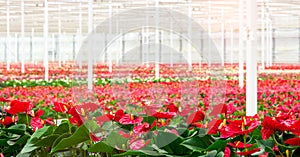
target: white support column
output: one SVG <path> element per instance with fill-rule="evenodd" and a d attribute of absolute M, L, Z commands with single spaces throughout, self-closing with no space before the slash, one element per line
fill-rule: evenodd
<path fill-rule="evenodd" d="M 18 38 L 18 34 L 16 33 L 15 32 L 15 37 L 14 42 L 15 40 L 15 46 L 14 44 L 15 48 L 14 55 L 15 53 L 14 58 L 15 58 L 14 61 L 17 62 L 18 62 L 18 57 L 19 59 L 18 52 L 19 50 L 18 45 L 19 47 L 18 42 L 19 42 Z"/>
<path fill-rule="evenodd" d="M 256 45 L 257 47 L 256 40 L 256 33 L 257 13 L 257 4 L 256 0 L 250 0 L 252 1 L 247 1 L 247 25 L 248 29 L 247 50 L 247 75 L 246 80 L 247 78 L 246 95 L 246 115 L 248 116 L 252 116 L 256 114 L 257 114 L 257 57 L 257 52 Z"/>
<path fill-rule="evenodd" d="M 266 54 L 266 67 L 269 67 L 270 65 L 270 24 L 269 20 L 266 20 L 266 28 L 267 28 L 266 32 L 267 30 L 266 35 L 267 35 L 266 38 L 267 46 L 266 44 L 267 49 Z"/>
<path fill-rule="evenodd" d="M 263 3 L 261 7 L 261 64 L 263 71 L 265 68 L 265 4 Z"/>
<path fill-rule="evenodd" d="M 81 47 L 82 41 L 82 0 L 80 0 L 79 7 L 79 14 L 78 16 L 79 20 L 79 24 L 78 22 L 79 26 L 77 40 L 77 50 L 75 51 L 79 52 Z M 79 68 L 82 69 L 82 62 L 81 57 L 78 57 L 77 59 L 79 59 Z M 76 57 L 75 59 L 76 60 Z"/>
<path fill-rule="evenodd" d="M 233 64 L 233 60 L 234 46 L 234 32 L 233 25 L 231 25 L 231 47 L 230 56 L 231 60 L 230 58 L 231 66 Z"/>
<path fill-rule="evenodd" d="M 173 48 L 173 44 L 174 46 L 173 39 L 174 41 L 173 32 L 173 19 L 174 18 L 170 17 L 170 48 L 174 49 Z M 174 57 L 173 54 L 173 50 L 171 50 L 170 54 L 171 52 L 170 57 L 170 66 L 173 67 L 173 60 L 174 62 L 173 57 Z M 172 10 L 172 5 L 171 8 Z"/>
<path fill-rule="evenodd" d="M 25 58 L 24 54 L 25 50 L 24 52 L 24 39 L 25 41 L 24 36 L 24 0 L 21 0 L 21 42 L 20 46 L 21 54 L 20 52 L 21 62 L 21 73 L 25 73 L 24 56 Z"/>
<path fill-rule="evenodd" d="M 108 36 L 112 36 L 112 19 L 111 21 L 112 13 L 112 2 L 113 1 L 109 0 L 109 9 L 108 7 L 109 11 L 108 13 L 109 21 L 109 31 Z M 109 66 L 109 73 L 112 73 L 112 52 L 108 52 L 107 56 L 108 54 Z"/>
<path fill-rule="evenodd" d="M 243 32 L 244 26 L 243 28 L 244 18 L 244 0 L 239 0 L 239 87 L 242 88 L 244 87 L 244 56 L 243 58 L 244 50 Z"/>
<path fill-rule="evenodd" d="M 33 62 L 33 52 L 34 48 L 33 50 L 34 40 L 34 28 L 31 28 L 31 36 L 30 45 L 31 43 L 30 50 L 30 60 L 32 64 Z"/>
<path fill-rule="evenodd" d="M 45 75 L 45 79 L 47 82 L 49 78 L 48 74 L 49 76 L 48 60 L 48 0 L 44 0 L 44 6 L 45 4 L 44 13 L 44 59 Z"/>
<path fill-rule="evenodd" d="M 159 78 L 160 65 L 159 64 L 159 31 L 158 27 L 159 23 L 159 16 L 158 14 L 159 10 L 158 6 L 159 8 L 159 0 L 155 0 L 155 8 L 156 6 L 155 19 L 156 20 L 155 23 L 156 26 L 155 31 L 155 78 Z"/>
<path fill-rule="evenodd" d="M 192 1 L 190 0 L 188 2 L 188 18 L 189 16 L 188 21 L 188 38 L 191 39 L 192 27 L 191 29 L 192 25 L 191 27 L 192 10 L 192 6 L 191 5 Z M 188 71 L 192 71 L 192 57 L 191 52 L 192 54 L 191 49 L 192 43 L 188 43 L 188 56 L 187 54 L 188 58 Z"/>
<path fill-rule="evenodd" d="M 224 66 L 225 58 L 224 59 L 225 51 L 224 53 L 225 47 L 225 42 L 224 44 L 225 34 L 225 24 L 224 13 L 224 9 L 222 9 L 222 13 L 221 17 L 222 15 L 221 26 L 221 62 L 222 66 Z"/>
<path fill-rule="evenodd" d="M 146 53 L 145 51 L 146 55 L 145 55 L 146 57 L 146 66 L 148 69 L 149 65 L 149 51 L 150 53 L 149 48 L 149 30 L 148 26 L 149 22 L 149 16 L 147 13 L 146 18 L 146 27 L 147 25 L 146 30 L 146 34 L 145 45 Z M 146 7 L 149 7 L 149 0 L 146 0 Z"/>
<path fill-rule="evenodd" d="M 7 66 L 6 68 L 8 72 L 10 70 L 11 54 L 9 47 L 10 49 L 10 43 L 11 45 L 10 40 L 10 9 L 9 5 L 10 7 L 9 1 L 11 0 L 7 0 L 6 2 L 7 6 L 6 15 L 6 44 L 7 60 Z"/>
<path fill-rule="evenodd" d="M 269 29 L 270 33 L 269 37 L 270 39 L 269 38 L 270 45 L 269 43 L 269 48 L 270 56 L 269 54 L 270 60 L 269 58 L 270 62 L 270 66 L 272 66 L 273 62 L 273 28 L 272 21 L 270 18 L 270 31 Z"/>
<path fill-rule="evenodd" d="M 120 38 L 122 37 L 119 35 L 122 35 L 122 33 L 120 29 L 120 25 L 119 27 L 120 21 L 119 10 L 120 6 L 119 5 L 116 9 L 115 8 L 117 17 L 116 26 L 116 31 L 115 33 L 119 36 L 120 36 L 117 43 L 118 43 L 117 45 L 119 49 L 115 57 L 115 62 L 116 66 L 119 66 L 119 59 L 121 55 L 120 56 L 122 49 L 122 40 Z"/>
<path fill-rule="evenodd" d="M 61 41 L 61 37 L 62 31 L 61 27 L 62 29 L 61 22 L 61 18 L 62 20 L 61 13 L 61 5 L 59 5 L 59 11 L 58 26 L 58 40 L 57 38 L 58 42 L 58 63 L 60 68 L 61 66 L 62 55 L 61 44 L 62 46 Z"/>
<path fill-rule="evenodd" d="M 51 49 L 52 53 L 52 60 L 54 63 L 55 59 L 55 37 L 53 33 L 52 36 L 52 51 Z"/>
<path fill-rule="evenodd" d="M 92 60 L 93 56 L 93 55 L 91 51 L 88 51 L 88 89 L 91 90 L 93 89 L 93 58 Z M 88 3 L 88 33 L 92 33 L 93 25 L 93 0 L 89 0 Z M 94 49 L 90 47 L 89 49 Z"/>
<path fill-rule="evenodd" d="M 211 35 L 212 30 L 211 25 L 211 17 L 212 19 L 211 14 L 211 1 L 209 0 L 208 5 L 209 5 L 208 8 L 209 6 L 208 17 L 208 39 L 205 40 L 213 40 L 209 38 L 212 38 Z M 208 65 L 210 68 L 211 64 L 211 48 L 212 44 L 211 46 L 211 41 L 208 41 Z"/>

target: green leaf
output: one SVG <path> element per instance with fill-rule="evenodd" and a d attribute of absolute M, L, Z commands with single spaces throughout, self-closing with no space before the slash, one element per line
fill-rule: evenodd
<path fill-rule="evenodd" d="M 218 157 L 224 157 L 224 152 L 220 152 L 215 156 Z"/>
<path fill-rule="evenodd" d="M 4 131 L 15 134 L 22 135 L 25 133 L 26 129 L 26 125 L 24 124 L 18 124 L 14 125 L 6 129 L 5 127 L 3 130 Z"/>
<path fill-rule="evenodd" d="M 211 136 L 209 135 L 205 135 L 207 136 L 199 137 L 201 136 L 196 136 L 183 142 L 184 143 L 180 144 L 191 150 L 196 151 L 203 151 L 207 149 L 213 142 L 213 140 Z"/>
<path fill-rule="evenodd" d="M 176 140 L 178 137 L 178 136 L 172 133 L 165 132 L 163 131 L 159 131 L 155 141 L 156 141 L 156 145 L 160 148 L 161 148 L 168 145 L 172 142 Z"/>
<path fill-rule="evenodd" d="M 18 119 L 17 123 L 20 124 L 25 124 L 30 123 L 31 117 L 27 115 L 27 117 L 25 113 L 19 113 L 18 115 Z"/>
<path fill-rule="evenodd" d="M 128 139 L 125 138 L 116 132 L 111 132 L 108 136 L 104 142 L 106 144 L 113 147 L 117 147 L 122 149 L 124 146 L 124 144 L 126 148 Z"/>
<path fill-rule="evenodd" d="M 219 151 L 217 152 L 224 150 L 228 142 L 229 141 L 223 140 L 218 140 L 215 142 L 207 148 L 208 151 L 215 150 Z"/>
<path fill-rule="evenodd" d="M 52 135 L 48 136 L 40 140 L 36 143 L 35 144 L 35 145 L 40 146 L 47 147 L 51 147 L 56 139 L 61 135 L 55 134 Z"/>
<path fill-rule="evenodd" d="M 21 151 L 18 155 L 18 156 L 16 157 L 21 156 L 25 154 L 27 154 L 33 151 L 38 148 L 40 147 L 37 146 L 33 144 L 42 136 L 47 132 L 50 127 L 51 126 L 44 126 L 43 128 L 39 129 L 31 135 L 30 139 L 27 142 Z"/>
<path fill-rule="evenodd" d="M 125 153 L 113 155 L 116 156 L 125 156 L 134 155 L 141 156 L 141 155 L 148 156 L 146 155 L 155 156 L 162 156 L 162 155 L 155 151 L 147 150 L 139 150 L 133 151 L 135 150 L 130 150 L 126 152 Z"/>
<path fill-rule="evenodd" d="M 72 146 L 77 145 L 88 140 L 90 140 L 90 137 L 88 129 L 84 126 L 86 125 L 81 125 L 74 133 L 74 134 L 67 138 L 62 139 L 51 151 L 51 154 L 59 150 L 61 150 Z"/>
<path fill-rule="evenodd" d="M 8 145 L 7 141 L 10 139 L 0 139 L 0 146 L 8 146 Z"/>
<path fill-rule="evenodd" d="M 99 142 L 95 144 L 90 148 L 87 150 L 90 152 L 97 152 L 112 153 L 114 150 L 114 148 L 108 145 L 103 142 Z"/>
<path fill-rule="evenodd" d="M 52 147 L 55 147 L 62 139 L 70 137 L 72 134 L 68 133 L 65 133 L 61 135 L 53 142 Z"/>
<path fill-rule="evenodd" d="M 186 155 L 191 153 L 191 151 L 185 147 L 180 144 L 184 141 L 183 138 L 172 133 L 161 131 L 159 131 L 157 136 L 156 139 L 153 140 L 156 141 L 156 145 L 160 148 L 165 150 L 166 151 L 170 154 L 177 155 Z"/>
<path fill-rule="evenodd" d="M 87 120 L 84 125 L 85 125 L 88 130 L 92 132 L 93 132 L 98 129 L 99 129 L 99 126 L 96 121 L 92 120 Z"/>
<path fill-rule="evenodd" d="M 20 138 L 12 145 L 11 145 L 8 147 L 3 151 L 4 153 L 15 152 L 17 149 L 19 152 L 20 148 L 20 145 L 24 145 L 26 142 L 30 137 L 30 135 L 26 134 L 25 134 Z"/>
<path fill-rule="evenodd" d="M 199 156 L 202 157 L 216 157 L 217 153 L 217 152 L 218 151 L 214 150 L 210 152 L 205 155 Z"/>
<path fill-rule="evenodd" d="M 69 132 L 69 123 L 67 122 L 63 122 L 65 123 L 61 123 L 55 130 L 53 134 L 59 134 L 59 135 L 63 134 L 67 132 Z"/>
<path fill-rule="evenodd" d="M 275 144 L 273 140 L 256 140 L 258 144 L 261 149 L 260 151 L 253 154 L 254 155 L 260 155 L 266 152 L 268 152 L 270 156 L 272 156 L 270 155 L 276 156 L 276 153 L 272 150 L 274 149 L 272 149 Z"/>

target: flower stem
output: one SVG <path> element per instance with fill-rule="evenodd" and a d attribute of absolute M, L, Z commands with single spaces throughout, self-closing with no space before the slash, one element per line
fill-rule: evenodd
<path fill-rule="evenodd" d="M 273 133 L 272 138 L 273 140 L 277 146 L 283 146 L 279 143 L 278 143 L 276 139 L 274 134 Z M 278 150 L 281 156 L 283 156 L 283 155 L 278 147 Z"/>

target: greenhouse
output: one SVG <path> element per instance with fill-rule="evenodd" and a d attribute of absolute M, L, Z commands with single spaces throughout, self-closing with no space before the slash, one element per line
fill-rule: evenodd
<path fill-rule="evenodd" d="M 160 156 L 165 157 L 239 157 L 243 156 L 272 157 L 300 157 L 300 1 L 294 0 L 98 0 L 1 0 L 0 5 L 0 157 L 62 157 L 66 156 L 99 157 L 121 156 L 134 157 Z"/>

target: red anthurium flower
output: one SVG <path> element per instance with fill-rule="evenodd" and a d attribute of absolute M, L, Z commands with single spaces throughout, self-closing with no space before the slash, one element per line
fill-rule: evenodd
<path fill-rule="evenodd" d="M 141 117 L 135 116 L 132 114 L 127 114 L 123 116 L 119 121 L 120 123 L 124 125 L 133 124 L 141 123 L 143 120 L 143 118 Z"/>
<path fill-rule="evenodd" d="M 295 137 L 297 138 L 291 138 L 285 141 L 284 143 L 287 144 L 294 146 L 300 146 L 300 137 Z"/>
<path fill-rule="evenodd" d="M 114 116 L 110 114 L 105 114 L 107 115 L 100 116 L 96 118 L 96 120 L 98 125 L 102 125 L 103 122 L 107 122 L 113 120 Z"/>
<path fill-rule="evenodd" d="M 229 147 L 226 147 L 224 151 L 224 157 L 230 157 L 231 153 L 231 151 Z"/>
<path fill-rule="evenodd" d="M 0 120 L 0 124 L 6 126 L 8 126 L 12 124 L 17 121 L 17 118 L 9 116 L 6 116 L 6 117 Z"/>
<path fill-rule="evenodd" d="M 161 118 L 169 119 L 174 117 L 175 115 L 176 117 L 176 113 L 174 112 L 156 112 L 156 113 L 152 115 L 154 117 L 158 119 Z"/>
<path fill-rule="evenodd" d="M 125 115 L 123 110 L 121 109 L 119 110 L 117 110 L 114 117 L 113 118 L 114 121 L 119 122 L 121 118 Z"/>
<path fill-rule="evenodd" d="M 169 122 L 169 119 L 165 120 L 166 119 L 159 119 L 157 120 L 156 120 L 152 123 L 151 128 L 158 126 L 157 127 L 159 128 L 165 126 L 167 126 Z"/>
<path fill-rule="evenodd" d="M 212 134 L 210 135 L 215 134 L 216 134 L 221 126 L 224 120 L 220 119 L 219 120 L 213 119 L 212 121 L 208 123 L 208 126 L 207 126 L 209 130 L 208 129 L 208 134 Z M 226 123 L 225 121 L 224 123 Z"/>
<path fill-rule="evenodd" d="M 77 105 L 76 108 L 79 112 L 80 110 L 81 115 L 85 116 L 86 114 L 86 113 L 95 111 L 96 110 L 101 106 L 98 106 L 97 104 L 90 102 L 86 102 L 80 105 Z"/>
<path fill-rule="evenodd" d="M 227 112 L 227 108 L 226 104 L 220 104 L 215 106 L 214 105 L 213 109 L 209 114 L 209 116 L 215 116 L 219 114 L 226 114 Z"/>
<path fill-rule="evenodd" d="M 49 119 L 44 120 L 38 117 L 33 117 L 30 122 L 31 128 L 32 126 L 33 131 L 35 131 L 43 127 L 45 123 L 46 124 L 47 123 L 51 125 L 53 124 L 52 118 L 47 118 Z"/>
<path fill-rule="evenodd" d="M 136 133 L 142 133 L 147 132 L 151 129 L 149 123 L 145 122 L 146 123 L 140 124 L 138 125 L 133 128 L 133 132 Z"/>
<path fill-rule="evenodd" d="M 152 140 L 148 140 L 146 141 L 142 139 L 137 139 L 139 140 L 136 140 L 132 142 L 129 144 L 129 148 L 133 150 L 139 150 L 144 147 L 148 145 L 151 141 Z"/>
<path fill-rule="evenodd" d="M 57 112 L 66 113 L 67 113 L 70 108 L 70 106 L 64 103 L 54 102 L 54 107 L 52 109 Z"/>
<path fill-rule="evenodd" d="M 44 122 L 43 121 L 43 120 L 38 117 L 33 117 L 31 120 L 30 124 L 33 129 L 33 131 L 35 131 L 43 127 Z"/>
<path fill-rule="evenodd" d="M 93 142 L 97 142 L 101 140 L 102 138 L 101 137 L 97 137 L 94 133 L 90 133 L 90 138 L 91 138 Z"/>
<path fill-rule="evenodd" d="M 27 113 L 28 112 L 33 108 L 33 105 L 31 103 L 27 102 L 22 102 L 18 100 L 13 100 L 13 102 L 12 100 L 8 109 L 6 109 L 6 112 L 10 114 L 17 114 L 23 112 Z"/>
<path fill-rule="evenodd" d="M 252 154 L 260 151 L 260 148 L 256 148 L 251 150 L 246 149 L 246 151 L 242 152 L 236 152 L 236 154 L 246 156 L 247 155 L 251 155 Z"/>
<path fill-rule="evenodd" d="M 254 129 L 258 127 L 259 123 L 260 122 L 256 120 L 249 117 L 243 117 L 243 120 L 233 120 L 229 121 L 229 119 L 227 124 L 225 120 L 222 124 L 223 125 L 219 127 L 219 131 L 221 134 L 221 138 L 236 137 L 234 136 L 241 135 L 246 135 L 251 132 L 255 130 Z"/>
<path fill-rule="evenodd" d="M 129 133 L 127 133 L 121 130 L 118 132 L 122 137 L 126 138 L 130 138 L 131 136 L 131 134 Z"/>
<path fill-rule="evenodd" d="M 249 148 L 253 146 L 253 144 L 247 144 L 246 142 L 246 144 L 240 141 L 236 141 L 233 143 L 228 143 L 228 145 L 233 147 L 234 148 Z"/>
<path fill-rule="evenodd" d="M 82 119 L 77 111 L 73 106 L 68 112 L 68 113 L 72 115 L 71 119 L 70 117 L 69 120 L 71 123 L 72 124 L 79 126 L 81 126 L 83 123 Z"/>
<path fill-rule="evenodd" d="M 297 121 L 290 127 L 291 131 L 296 133 L 300 135 L 300 120 Z"/>
<path fill-rule="evenodd" d="M 36 117 L 40 117 L 44 114 L 44 110 L 38 109 L 40 110 L 37 110 L 33 116 Z"/>
<path fill-rule="evenodd" d="M 167 108 L 169 109 L 169 112 L 178 112 L 178 107 L 174 105 L 176 104 L 172 103 L 170 105 L 169 104 Z"/>
<path fill-rule="evenodd" d="M 0 102 L 9 102 L 9 100 L 3 97 L 0 97 Z"/>
<path fill-rule="evenodd" d="M 285 131 L 290 129 L 286 127 L 286 125 L 280 123 L 276 120 L 274 120 L 271 118 L 266 116 L 265 118 L 264 116 L 264 119 L 262 123 L 262 131 L 261 129 L 263 139 L 265 140 L 269 138 L 274 132 L 274 131 L 278 130 L 279 131 Z"/>
<path fill-rule="evenodd" d="M 193 112 L 192 115 L 191 113 L 187 119 L 187 124 L 192 124 L 196 122 L 203 121 L 205 117 L 205 114 L 201 111 L 195 111 L 197 112 Z"/>

